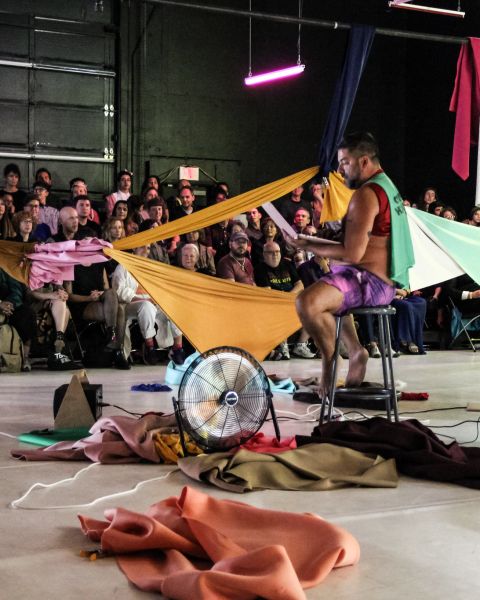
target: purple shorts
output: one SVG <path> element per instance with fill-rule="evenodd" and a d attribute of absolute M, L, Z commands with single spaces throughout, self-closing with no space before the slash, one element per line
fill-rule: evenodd
<path fill-rule="evenodd" d="M 394 299 L 396 290 L 395 286 L 388 284 L 369 271 L 360 269 L 352 266 L 333 266 L 330 272 L 321 278 L 320 281 L 336 288 L 343 294 L 344 298 L 341 306 L 336 314 L 341 315 L 354 308 L 363 307 L 387 305 Z"/>

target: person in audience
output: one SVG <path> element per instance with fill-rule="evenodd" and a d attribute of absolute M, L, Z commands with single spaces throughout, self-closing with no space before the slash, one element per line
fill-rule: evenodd
<path fill-rule="evenodd" d="M 431 206 L 431 213 L 432 211 L 434 215 L 439 216 L 443 216 L 443 211 L 445 210 L 445 206 L 447 206 L 442 202 L 436 202 L 432 208 Z"/>
<path fill-rule="evenodd" d="M 149 258 L 166 264 L 170 264 L 170 260 L 168 252 L 168 240 L 160 240 L 155 242 L 150 243 L 149 254 Z M 147 230 L 158 227 L 159 223 L 154 219 L 147 219 L 142 222 L 139 228 L 139 232 L 147 231 Z"/>
<path fill-rule="evenodd" d="M 154 199 L 149 202 L 147 206 L 148 210 L 148 218 L 154 220 L 158 226 L 165 224 L 168 220 L 168 216 L 166 210 L 166 204 L 163 198 L 157 195 Z"/>
<path fill-rule="evenodd" d="M 0 190 L 0 198 L 3 202 L 5 206 L 7 216 L 11 218 L 15 212 L 15 207 L 12 195 L 4 190 Z"/>
<path fill-rule="evenodd" d="M 40 223 L 40 203 L 35 194 L 31 193 L 27 193 L 26 202 L 24 207 L 24 211 L 28 211 L 31 215 L 34 222 L 33 237 L 35 241 L 44 242 L 52 237 L 52 233 L 49 226 L 45 223 Z"/>
<path fill-rule="evenodd" d="M 221 181 L 217 182 L 217 188 L 223 189 L 223 190 L 227 199 L 230 195 L 230 187 L 228 183 L 224 181 Z"/>
<path fill-rule="evenodd" d="M 0 240 L 6 240 L 15 236 L 15 231 L 9 214 L 7 208 L 4 198 L 0 192 Z"/>
<path fill-rule="evenodd" d="M 213 199 L 213 204 L 217 204 L 226 200 L 228 196 L 228 192 L 226 192 L 224 188 L 220 187 L 217 186 L 213 191 L 212 197 Z"/>
<path fill-rule="evenodd" d="M 149 218 L 148 210 L 147 210 L 145 201 L 143 196 L 131 195 L 128 202 L 130 208 L 130 212 L 132 216 L 132 219 L 139 227 L 142 221 Z"/>
<path fill-rule="evenodd" d="M 70 197 L 65 203 L 66 207 L 67 206 L 75 207 L 77 197 L 82 196 L 88 196 L 88 188 L 86 182 L 83 178 L 79 177 L 72 178 L 69 183 L 70 187 Z M 96 222 L 98 224 L 100 224 L 100 218 L 98 212 L 92 207 L 90 212 L 89 219 Z"/>
<path fill-rule="evenodd" d="M 265 244 L 263 250 L 263 261 L 256 266 L 255 271 L 255 281 L 257 286 L 287 292 L 297 293 L 303 290 L 303 285 L 292 262 L 282 258 L 280 247 L 277 243 L 271 241 Z M 297 340 L 293 347 L 292 354 L 301 358 L 314 358 L 315 354 L 310 351 L 308 347 L 308 342 L 309 336 L 303 327 L 299 332 Z M 271 357 L 273 360 L 290 359 L 290 354 L 288 346 L 288 341 L 286 340 L 273 350 Z"/>
<path fill-rule="evenodd" d="M 457 213 L 455 209 L 449 206 L 446 206 L 442 214 L 442 217 L 447 219 L 450 220 L 457 220 Z"/>
<path fill-rule="evenodd" d="M 77 212 L 75 208 L 66 206 L 59 211 L 59 230 L 57 234 L 53 236 L 47 241 L 56 242 L 60 242 L 69 240 L 78 239 L 78 230 L 79 220 Z"/>
<path fill-rule="evenodd" d="M 263 246 L 268 242 L 276 242 L 280 247 L 282 252 L 282 256 L 286 256 L 286 246 L 282 235 L 279 231 L 274 221 L 270 217 L 266 217 L 261 221 L 262 236 L 259 240 L 255 240 L 252 242 L 251 255 L 251 259 L 254 266 L 255 266 L 263 260 Z"/>
<path fill-rule="evenodd" d="M 217 276 L 221 278 L 249 285 L 255 285 L 254 278 L 254 271 L 252 263 L 246 255 L 249 241 L 249 239 L 246 233 L 240 231 L 233 234 L 230 239 L 229 244 L 230 251 L 228 255 L 223 257 L 217 264 Z"/>
<path fill-rule="evenodd" d="M 180 206 L 175 206 L 169 215 L 169 220 L 173 221 L 183 217 L 192 214 L 196 210 L 195 205 L 195 196 L 192 191 L 191 187 L 183 187 L 179 192 Z"/>
<path fill-rule="evenodd" d="M 469 218 L 463 221 L 463 223 L 477 227 L 479 227 L 480 225 L 480 206 L 477 206 L 473 207 L 470 213 Z"/>
<path fill-rule="evenodd" d="M 178 250 L 178 256 L 177 263 L 184 268 L 190 268 L 182 265 L 183 248 L 186 246 L 195 246 L 197 250 L 195 264 L 195 268 L 189 270 L 193 270 L 210 275 L 216 275 L 216 270 L 212 248 L 205 244 L 205 235 L 204 230 L 198 230 L 185 234 L 186 242 L 179 245 Z M 190 247 L 185 253 L 190 254 L 194 250 Z M 190 258 L 188 262 L 190 264 L 192 259 Z"/>
<path fill-rule="evenodd" d="M 58 222 L 59 214 L 57 209 L 47 204 L 49 193 L 49 185 L 41 181 L 36 181 L 33 186 L 32 191 L 40 205 L 39 216 L 39 223 L 45 223 L 49 228 L 53 236 L 58 233 Z"/>
<path fill-rule="evenodd" d="M 40 167 L 35 174 L 35 182 L 45 184 L 48 191 L 46 205 L 59 210 L 62 208 L 63 204 L 60 198 L 55 194 L 51 192 L 53 185 L 52 176 L 49 170 L 44 167 Z"/>
<path fill-rule="evenodd" d="M 125 237 L 124 222 L 117 217 L 108 217 L 103 226 L 103 230 L 102 239 L 103 239 L 112 243 L 121 239 Z"/>
<path fill-rule="evenodd" d="M 183 348 L 183 338 L 181 330 L 170 320 L 150 296 L 122 265 L 118 265 L 113 275 L 112 282 L 113 288 L 116 292 L 120 302 L 125 304 L 127 322 L 136 319 L 138 322 L 141 334 L 144 340 L 143 351 L 143 359 L 146 364 L 156 364 L 157 360 L 155 349 L 155 340 L 161 349 L 171 346 L 168 357 L 177 365 L 183 364 L 185 360 L 185 354 Z M 134 254 L 145 258 L 149 257 L 149 246 L 142 246 L 134 250 Z"/>
<path fill-rule="evenodd" d="M 0 312 L 17 331 L 23 343 L 23 360 L 22 371 L 31 371 L 30 354 L 31 343 L 36 334 L 36 320 L 34 312 L 30 305 L 26 301 L 26 286 L 13 278 L 0 268 Z"/>
<path fill-rule="evenodd" d="M 5 166 L 4 171 L 4 191 L 8 192 L 13 197 L 13 201 L 16 211 L 22 210 L 26 199 L 26 192 L 20 189 L 19 186 L 21 178 L 21 174 L 18 165 L 14 163 L 10 163 Z"/>
<path fill-rule="evenodd" d="M 114 207 L 117 201 L 122 200 L 126 201 L 131 197 L 132 177 L 132 173 L 125 169 L 118 173 L 116 178 L 117 186 L 117 191 L 114 192 L 106 196 L 105 201 L 105 208 L 107 216 L 111 216 Z"/>
<path fill-rule="evenodd" d="M 158 189 L 154 187 L 150 187 L 145 190 L 142 194 L 142 196 L 144 200 L 144 204 L 148 207 L 149 204 L 154 200 L 160 197 L 159 194 Z"/>
<path fill-rule="evenodd" d="M 304 190 L 303 186 L 297 186 L 289 195 L 279 199 L 274 204 L 277 209 L 282 215 L 288 223 L 293 224 L 295 214 L 299 208 L 304 208 L 309 214 L 311 216 L 312 209 L 309 201 L 303 198 L 303 194 Z"/>
<path fill-rule="evenodd" d="M 305 208 L 301 208 L 296 211 L 294 218 L 293 226 L 297 233 L 303 233 L 307 234 L 306 230 L 309 226 L 309 235 L 312 235 L 312 229 L 315 233 L 315 231 L 310 224 L 311 221 L 309 212 Z"/>
<path fill-rule="evenodd" d="M 418 206 L 420 210 L 427 212 L 432 212 L 434 203 L 438 202 L 438 197 L 437 190 L 432 187 L 426 187 L 423 191 L 420 197 Z"/>
<path fill-rule="evenodd" d="M 13 217 L 12 222 L 15 234 L 10 240 L 25 243 L 36 242 L 38 241 L 32 232 L 36 229 L 37 223 L 35 218 L 30 211 L 24 210 L 15 213 Z"/>
<path fill-rule="evenodd" d="M 88 196 L 77 196 L 75 206 L 78 216 L 78 230 L 79 234 L 85 229 L 87 228 L 93 231 L 95 237 L 100 238 L 102 233 L 102 227 L 90 218 L 91 212 L 91 202 Z"/>
<path fill-rule="evenodd" d="M 169 215 L 177 208 L 181 206 L 182 203 L 180 197 L 180 192 L 183 188 L 187 187 L 191 188 L 191 182 L 186 179 L 179 179 L 176 189 L 176 194 L 168 198 L 166 202 Z"/>
<path fill-rule="evenodd" d="M 254 208 L 246 212 L 247 221 L 248 225 L 245 231 L 251 240 L 258 240 L 262 237 L 261 222 L 262 218 L 262 214 L 258 208 Z"/>
<path fill-rule="evenodd" d="M 207 235 L 209 236 L 214 254 L 215 265 L 217 265 L 220 259 L 227 255 L 229 251 L 228 241 L 229 243 L 227 228 L 230 220 L 225 220 L 210 226 L 207 230 Z"/>
<path fill-rule="evenodd" d="M 43 309 L 48 309 L 52 317 L 55 329 L 52 349 L 47 358 L 47 366 L 49 370 L 66 370 L 74 368 L 74 362 L 66 352 L 66 347 L 65 332 L 67 328 L 70 317 L 70 313 L 67 306 L 68 294 L 62 286 L 56 286 L 49 284 L 38 289 L 29 291 L 29 294 L 32 300 L 31 307 L 36 315 Z"/>
<path fill-rule="evenodd" d="M 309 199 L 311 207 L 312 219 L 312 223 L 315 228 L 319 228 L 321 226 L 320 221 L 324 203 L 324 197 L 322 185 L 318 182 L 313 180 L 309 187 Z"/>
<path fill-rule="evenodd" d="M 130 365 L 124 353 L 125 321 L 125 306 L 119 303 L 117 293 L 110 288 L 105 263 L 94 263 L 89 266 L 76 265 L 74 269 L 74 281 L 64 283 L 68 298 L 69 307 L 75 322 L 84 321 L 97 321 L 104 322 L 106 327 L 106 348 L 113 351 L 113 365 L 119 369 L 130 369 Z"/>
<path fill-rule="evenodd" d="M 161 186 L 159 177 L 155 175 L 151 175 L 144 180 L 141 187 L 141 194 L 143 195 L 145 191 L 152 188 L 156 189 L 159 194 L 160 192 L 160 188 Z"/>
<path fill-rule="evenodd" d="M 463 316 L 468 317 L 474 316 L 480 314 L 480 285 L 475 282 L 467 273 L 456 278 L 454 278 L 442 284 L 442 293 L 445 297 L 445 301 L 449 303 L 449 297 L 454 302 L 455 306 L 459 309 Z"/>
<path fill-rule="evenodd" d="M 423 330 L 427 309 L 427 303 L 425 299 L 418 295 L 411 294 L 408 290 L 402 289 L 397 289 L 395 298 L 391 301 L 391 305 L 396 309 L 396 314 L 392 316 L 392 334 L 393 332 L 392 346 L 395 350 L 410 354 L 425 354 L 423 343 Z"/>

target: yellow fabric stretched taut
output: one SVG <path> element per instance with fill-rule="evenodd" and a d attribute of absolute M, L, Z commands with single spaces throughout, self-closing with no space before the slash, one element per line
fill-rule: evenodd
<path fill-rule="evenodd" d="M 259 361 L 263 360 L 273 348 L 301 327 L 295 308 L 295 294 L 271 290 L 232 282 L 193 272 L 113 249 L 105 248 L 104 252 L 125 267 L 199 351 L 204 352 L 211 348 L 226 345 L 240 347 L 251 353 Z"/>
<path fill-rule="evenodd" d="M 345 215 L 347 211 L 349 203 L 353 194 L 353 190 L 349 189 L 344 183 L 342 176 L 337 172 L 331 172 L 328 177 L 329 185 L 324 188 L 324 203 L 320 219 L 320 223 L 341 220 Z"/>
<path fill-rule="evenodd" d="M 159 227 L 135 234 L 114 242 L 114 248 L 120 250 L 131 249 L 149 244 L 156 241 L 204 228 L 208 226 L 231 218 L 252 208 L 260 206 L 266 202 L 273 201 L 290 192 L 316 175 L 319 167 L 312 167 L 283 178 L 246 192 L 220 203 L 206 208 Z"/>

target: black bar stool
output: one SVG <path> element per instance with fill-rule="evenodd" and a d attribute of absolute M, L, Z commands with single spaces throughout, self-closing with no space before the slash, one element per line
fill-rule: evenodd
<path fill-rule="evenodd" d="M 392 421 L 392 408 L 395 422 L 399 420 L 391 348 L 391 327 L 390 322 L 391 316 L 397 311 L 391 306 L 378 306 L 376 307 L 361 307 L 353 309 L 341 316 L 336 316 L 336 326 L 335 349 L 331 368 L 332 372 L 331 385 L 328 395 L 321 399 L 321 408 L 319 425 L 331 420 L 336 396 L 348 399 L 354 398 L 359 401 L 372 400 L 384 401 L 386 412 L 389 420 Z M 340 336 L 343 319 L 350 316 L 371 315 L 377 317 L 379 333 L 379 347 L 381 356 L 383 375 L 383 387 L 336 387 L 338 360 L 340 344 Z M 324 418 L 328 403 L 327 419 Z"/>

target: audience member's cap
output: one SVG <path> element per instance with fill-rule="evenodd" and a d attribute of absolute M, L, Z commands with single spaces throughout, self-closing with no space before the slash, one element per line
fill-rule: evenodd
<path fill-rule="evenodd" d="M 240 231 L 233 233 L 230 239 L 230 241 L 234 242 L 232 241 L 244 240 L 248 242 L 249 240 L 248 236 L 245 232 L 241 231 Z"/>

